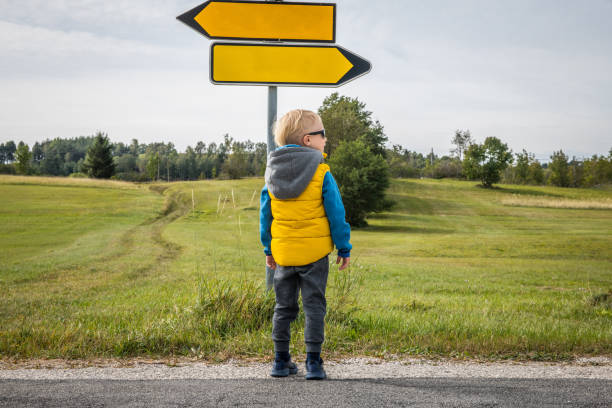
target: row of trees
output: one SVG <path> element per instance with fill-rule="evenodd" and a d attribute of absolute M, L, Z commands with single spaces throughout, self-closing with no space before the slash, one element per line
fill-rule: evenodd
<path fill-rule="evenodd" d="M 97 177 L 113 177 L 117 179 L 135 181 L 167 180 L 171 181 L 219 178 L 238 178 L 248 176 L 262 176 L 265 169 L 266 145 L 262 143 L 236 141 L 226 135 L 222 144 L 198 142 L 195 148 L 188 147 L 184 153 L 178 153 L 172 143 L 139 144 L 135 138 L 129 146 L 122 143 L 111 144 L 106 135 L 100 133 L 94 136 L 69 139 L 55 139 L 35 144 L 32 150 L 22 142 L 17 145 L 12 141 L 0 145 L 0 173 L 51 175 L 55 176 L 86 175 Z M 552 185 L 566 187 L 589 187 L 612 183 L 612 148 L 607 156 L 595 155 L 587 159 L 570 158 L 561 150 L 553 152 L 550 163 L 541 164 L 532 153 L 523 150 L 511 157 L 509 151 L 505 151 L 504 160 L 497 156 L 484 165 L 484 157 L 494 144 L 501 148 L 505 145 L 495 138 L 488 138 L 481 146 L 473 141 L 465 146 L 458 144 L 450 156 L 437 156 L 432 152 L 426 155 L 408 150 L 399 145 L 381 149 L 380 144 L 374 145 L 387 164 L 391 177 L 404 178 L 457 178 L 481 180 L 486 187 L 498 182 L 514 184 Z M 95 170 L 101 166 L 86 160 L 87 151 L 91 146 L 100 156 L 101 151 L 108 150 L 106 170 Z M 459 135 L 470 132 L 456 131 Z M 469 154 L 465 151 L 473 146 Z M 100 139 L 97 146 L 95 140 Z"/>
<path fill-rule="evenodd" d="M 158 143 L 144 144 L 135 139 L 129 144 L 111 142 L 106 134 L 99 132 L 94 136 L 65 139 L 58 138 L 34 144 L 31 151 L 28 145 L 21 142 L 16 147 L 14 142 L 10 141 L 0 145 L 0 173 L 64 176 L 86 176 L 134 181 L 168 180 L 167 181 L 219 178 L 236 178 L 263 175 L 265 168 L 267 147 L 265 143 L 255 143 L 251 141 L 236 141 L 228 135 L 224 136 L 223 142 L 206 144 L 200 140 L 193 149 L 190 145 L 185 152 L 179 153 L 173 143 Z"/>
<path fill-rule="evenodd" d="M 612 183 L 612 149 L 606 155 L 595 155 L 586 159 L 569 158 L 562 150 L 554 151 L 548 163 L 540 163 L 533 154 L 524 149 L 519 153 L 514 153 L 496 137 L 489 137 L 481 144 L 476 143 L 469 131 L 457 130 L 451 142 L 455 146 L 450 155 L 438 156 L 432 152 L 426 155 L 408 150 L 399 145 L 393 145 L 386 153 L 392 177 L 407 178 L 427 177 L 432 178 L 457 178 L 475 180 L 481 180 L 483 185 L 489 187 L 494 183 L 549 185 L 565 187 L 593 187 L 599 185 Z"/>
<path fill-rule="evenodd" d="M 391 177 L 404 178 L 456 178 L 482 180 L 483 185 L 488 186 L 498 182 L 514 184 L 552 185 L 566 187 L 589 187 L 612 183 L 612 148 L 607 155 L 595 155 L 587 159 L 570 158 L 561 150 L 552 153 L 550 162 L 541 164 L 532 153 L 523 150 L 513 155 L 498 138 L 488 137 L 483 144 L 477 144 L 468 131 L 457 130 L 452 140 L 454 147 L 450 155 L 438 156 L 432 152 L 426 155 L 405 149 L 400 144 L 385 148 L 386 138 L 379 121 L 372 121 L 362 102 L 333 94 L 320 109 L 330 140 L 326 148 L 331 160 L 332 153 L 342 141 L 351 142 L 359 139 L 356 134 L 364 135 L 361 140 L 375 154 L 385 158 Z M 135 181 L 167 180 L 171 181 L 219 178 L 235 178 L 264 175 L 266 156 L 266 144 L 249 141 L 236 141 L 227 134 L 220 144 L 199 142 L 180 154 L 172 143 L 141 144 L 134 138 L 130 144 L 110 143 L 106 134 L 99 133 L 95 136 L 66 139 L 59 138 L 34 144 L 33 148 L 22 142 L 17 145 L 12 141 L 0 144 L 0 173 L 34 174 L 59 176 L 78 175 L 90 175 L 96 177 L 113 177 L 117 179 Z M 106 170 L 95 170 L 101 166 L 87 159 L 87 152 L 91 148 L 94 157 L 100 156 L 104 151 L 108 152 Z M 348 115 L 352 120 L 344 120 Z"/>
<path fill-rule="evenodd" d="M 520 184 L 547 184 L 564 187 L 592 187 L 612 183 L 612 149 L 610 149 L 607 156 L 601 155 L 594 155 L 590 158 L 578 160 L 574 156 L 571 160 L 562 150 L 556 151 L 550 156 L 551 162 L 542 166 L 530 153 L 523 149 L 522 153 L 516 153 L 516 165 L 506 170 L 502 177 L 502 182 Z"/>

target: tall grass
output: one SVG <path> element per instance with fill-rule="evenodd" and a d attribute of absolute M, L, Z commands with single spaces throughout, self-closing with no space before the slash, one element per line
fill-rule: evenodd
<path fill-rule="evenodd" d="M 531 195 L 514 194 L 510 197 L 501 199 L 501 203 L 505 205 L 516 206 L 552 208 L 579 209 L 612 209 L 612 198 L 592 199 L 575 199 L 569 198 L 530 196 Z"/>
<path fill-rule="evenodd" d="M 207 279 L 201 278 L 198 285 L 198 295 L 195 307 L 196 315 L 201 321 L 200 329 L 206 336 L 217 336 L 225 338 L 241 333 L 251 333 L 269 327 L 274 311 L 275 300 L 273 291 L 267 291 L 263 284 L 256 284 L 251 281 L 242 281 L 238 283 L 215 279 Z"/>
<path fill-rule="evenodd" d="M 103 179 L 81 178 L 62 177 L 28 176 L 6 175 L 0 175 L 0 184 L 11 185 L 30 185 L 53 186 L 63 186 L 84 187 L 105 188 L 136 189 L 140 188 L 139 185 L 129 182 Z"/>

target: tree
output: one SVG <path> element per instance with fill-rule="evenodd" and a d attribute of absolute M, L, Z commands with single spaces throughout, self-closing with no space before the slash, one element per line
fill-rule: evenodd
<path fill-rule="evenodd" d="M 255 176 L 263 176 L 265 172 L 266 165 L 267 159 L 267 143 L 259 142 L 254 144 L 254 150 L 252 155 L 252 159 L 249 164 L 249 174 Z"/>
<path fill-rule="evenodd" d="M 94 143 L 88 150 L 84 161 L 81 168 L 91 177 L 98 178 L 109 178 L 115 173 L 115 164 L 112 155 L 112 148 L 107 135 L 99 131 L 94 137 Z"/>
<path fill-rule="evenodd" d="M 528 152 L 524 148 L 521 153 L 515 153 L 517 162 L 516 167 L 516 171 L 515 175 L 518 182 L 522 184 L 526 183 L 528 179 L 529 173 L 529 169 L 530 157 Z"/>
<path fill-rule="evenodd" d="M 132 139 L 129 149 L 130 155 L 131 153 L 134 157 L 138 157 L 139 154 L 143 152 L 140 151 L 138 140 L 136 139 Z"/>
<path fill-rule="evenodd" d="M 544 179 L 544 172 L 542 166 L 539 161 L 535 160 L 529 164 L 529 174 L 528 179 L 529 183 L 538 185 L 543 183 Z"/>
<path fill-rule="evenodd" d="M 386 210 L 393 203 L 385 198 L 385 191 L 389 185 L 389 170 L 387 162 L 381 155 L 374 154 L 365 141 L 360 139 L 355 141 L 342 141 L 336 149 L 329 162 L 333 174 L 338 184 L 346 210 L 347 220 L 352 226 L 367 226 L 366 218 L 368 213 Z"/>
<path fill-rule="evenodd" d="M 612 150 L 611 150 L 608 157 L 603 156 L 593 155 L 591 158 L 584 161 L 584 185 L 590 187 L 606 183 L 612 183 Z"/>
<path fill-rule="evenodd" d="M 28 174 L 30 166 L 30 161 L 32 157 L 32 153 L 31 153 L 28 145 L 21 141 L 18 146 L 16 150 L 15 156 L 16 166 L 16 170 L 18 174 Z"/>
<path fill-rule="evenodd" d="M 584 162 L 578 159 L 574 156 L 568 164 L 568 175 L 569 177 L 568 186 L 577 188 L 581 187 L 584 183 Z"/>
<path fill-rule="evenodd" d="M 130 146 L 126 145 L 121 142 L 117 142 L 119 143 L 115 143 L 111 144 L 112 148 L 112 156 L 117 157 L 122 156 L 120 155 L 126 154 L 130 152 Z"/>
<path fill-rule="evenodd" d="M 196 153 L 200 156 L 203 154 L 206 149 L 206 145 L 204 142 L 200 141 L 198 141 L 194 149 Z"/>
<path fill-rule="evenodd" d="M 40 163 L 44 158 L 44 152 L 42 146 L 37 142 L 33 145 L 32 152 L 32 158 L 35 163 Z"/>
<path fill-rule="evenodd" d="M 384 129 L 380 122 L 371 120 L 372 112 L 365 110 L 365 103 L 361 102 L 356 98 L 352 98 L 345 96 L 341 96 L 335 92 L 323 100 L 324 101 L 318 111 L 326 130 L 327 141 L 325 149 L 326 153 L 331 156 L 342 141 L 352 141 L 361 138 L 369 146 L 371 151 L 375 154 L 386 156 L 385 145 L 387 138 L 384 133 Z"/>
<path fill-rule="evenodd" d="M 550 184 L 562 187 L 569 187 L 569 171 L 568 158 L 561 149 L 557 152 L 553 152 L 553 156 L 550 156 L 551 160 L 552 160 L 549 166 L 551 173 L 549 181 Z"/>
<path fill-rule="evenodd" d="M 248 168 L 248 144 L 253 142 L 245 142 L 233 141 L 231 149 L 231 153 L 223 165 L 223 170 L 230 179 L 238 179 L 247 175 Z"/>
<path fill-rule="evenodd" d="M 451 153 L 456 153 L 460 161 L 463 160 L 463 154 L 467 149 L 473 142 L 469 129 L 464 131 L 460 130 L 456 130 L 453 138 L 451 142 L 453 144 L 457 147 L 451 150 Z"/>
<path fill-rule="evenodd" d="M 421 153 L 413 152 L 406 149 L 399 145 L 393 145 L 391 149 L 387 149 L 387 160 L 389 167 L 391 177 L 420 177 L 427 165 L 427 158 Z"/>
<path fill-rule="evenodd" d="M 199 172 L 197 168 L 197 154 L 191 146 L 187 146 L 184 156 L 185 160 L 185 170 L 184 175 L 186 179 L 192 180 L 196 180 L 199 176 Z"/>
<path fill-rule="evenodd" d="M 146 164 L 146 171 L 147 175 L 150 180 L 155 180 L 159 178 L 159 174 L 160 160 L 159 153 L 155 152 L 154 154 L 150 154 Z"/>
<path fill-rule="evenodd" d="M 2 157 L 3 163 L 9 162 L 9 163 L 14 161 L 14 155 L 16 151 L 16 146 L 14 141 L 9 141 L 3 144 L 2 153 Z"/>
<path fill-rule="evenodd" d="M 463 167 L 465 173 L 469 179 L 479 179 L 484 187 L 489 188 L 500 180 L 501 172 L 513 161 L 512 154 L 507 145 L 503 143 L 496 137 L 487 137 L 482 145 L 474 143 L 469 146 L 464 158 Z"/>
<path fill-rule="evenodd" d="M 125 173 L 136 172 L 138 169 L 135 156 L 129 153 L 121 155 L 120 157 L 115 158 L 116 170 L 117 173 Z"/>

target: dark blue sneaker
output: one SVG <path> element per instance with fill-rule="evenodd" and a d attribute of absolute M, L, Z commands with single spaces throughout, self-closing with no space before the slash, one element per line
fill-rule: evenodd
<path fill-rule="evenodd" d="M 290 374 L 297 374 L 298 369 L 296 364 L 290 360 L 286 361 L 282 360 L 275 360 L 270 374 L 273 377 L 286 377 Z"/>
<path fill-rule="evenodd" d="M 307 371 L 305 376 L 306 380 L 321 380 L 326 379 L 326 374 L 322 366 L 323 361 L 320 357 L 318 360 L 306 360 L 306 371 Z"/>

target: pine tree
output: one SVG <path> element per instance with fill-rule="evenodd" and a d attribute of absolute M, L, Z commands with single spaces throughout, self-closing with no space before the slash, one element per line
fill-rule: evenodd
<path fill-rule="evenodd" d="M 87 173 L 90 177 L 99 178 L 109 178 L 115 173 L 115 164 L 112 155 L 112 148 L 107 135 L 99 131 L 95 136 L 93 145 L 88 149 L 86 157 L 81 167 L 83 171 Z"/>

